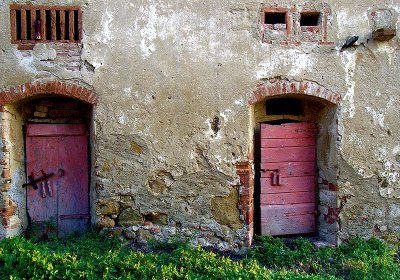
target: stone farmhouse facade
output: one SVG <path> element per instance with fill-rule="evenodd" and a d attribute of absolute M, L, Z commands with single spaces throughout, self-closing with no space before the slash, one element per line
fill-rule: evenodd
<path fill-rule="evenodd" d="M 314 235 L 326 243 L 337 244 L 351 236 L 383 237 L 400 232 L 400 73 L 399 2 L 391 0 L 258 1 L 238 0 L 223 1 L 65 0 L 9 1 L 0 1 L 0 130 L 0 238 L 14 236 L 36 227 L 43 233 L 64 236 L 92 225 L 116 232 L 130 240 L 163 239 L 176 235 L 187 237 L 192 243 L 224 249 L 239 249 L 250 245 L 255 234 L 280 235 Z"/>

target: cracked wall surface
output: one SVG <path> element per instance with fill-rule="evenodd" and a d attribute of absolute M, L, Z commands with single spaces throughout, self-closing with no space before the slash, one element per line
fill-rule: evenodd
<path fill-rule="evenodd" d="M 400 44 L 399 35 L 385 41 L 374 40 L 371 36 L 374 25 L 385 26 L 389 16 L 392 27 L 399 29 L 400 4 L 393 0 L 374 1 L 370 0 L 282 1 L 180 1 L 97 1 L 37 0 L 33 4 L 58 5 L 79 5 L 83 12 L 83 38 L 80 44 L 37 43 L 32 50 L 21 50 L 10 42 L 9 4 L 27 2 L 6 0 L 0 3 L 0 27 L 4 34 L 0 38 L 0 91 L 27 83 L 59 81 L 82 84 L 93 89 L 99 99 L 93 109 L 91 149 L 91 203 L 92 223 L 107 227 L 125 226 L 124 236 L 146 240 L 148 233 L 158 238 L 179 234 L 193 238 L 200 245 L 240 248 L 244 245 L 249 226 L 241 213 L 229 206 L 229 218 L 223 219 L 215 211 L 215 202 L 237 204 L 240 199 L 240 181 L 234 165 L 248 160 L 253 165 L 252 149 L 254 142 L 254 108 L 247 104 L 258 84 L 273 77 L 299 81 L 311 81 L 341 96 L 341 101 L 335 107 L 335 114 L 327 112 L 320 123 L 330 136 L 337 134 L 335 142 L 324 140 L 326 148 L 318 148 L 319 160 L 335 167 L 335 171 L 322 169 L 323 177 L 318 183 L 334 190 L 336 202 L 321 215 L 336 225 L 334 229 L 340 241 L 352 235 L 379 236 L 400 231 L 400 127 L 399 123 L 400 81 L 398 77 Z M 27 227 L 24 192 L 20 187 L 25 178 L 22 122 L 12 103 L 2 109 L 2 158 L 8 162 L 2 168 L 11 172 L 2 178 L 3 187 L 0 208 L 11 207 L 9 197 L 17 207 L 9 219 L 14 226 L 0 224 L 0 237 L 19 233 Z M 329 7 L 327 17 L 326 44 L 311 41 L 289 44 L 262 42 L 261 11 L 264 6 L 300 10 L 308 8 Z M 352 35 L 360 36 L 358 42 L 349 48 L 340 49 L 345 40 Z M 373 11 L 391 10 L 374 22 Z"/>

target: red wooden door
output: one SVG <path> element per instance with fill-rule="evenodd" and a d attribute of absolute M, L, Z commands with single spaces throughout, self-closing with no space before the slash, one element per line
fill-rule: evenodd
<path fill-rule="evenodd" d="M 316 215 L 315 171 L 316 169 L 316 140 L 317 128 L 315 124 L 311 123 L 287 123 L 280 125 L 275 125 L 261 124 L 261 193 L 260 197 L 261 211 L 261 233 L 265 235 L 286 235 L 293 234 L 310 233 L 315 231 Z"/>
<path fill-rule="evenodd" d="M 31 186 L 27 186 L 27 209 L 32 222 L 53 222 L 57 228 L 58 236 L 65 236 L 75 232 L 81 232 L 85 230 L 88 224 L 89 212 L 88 169 L 88 147 L 87 136 L 85 125 L 77 124 L 28 124 L 26 131 L 26 155 L 27 161 L 26 166 L 27 174 L 35 179 L 48 175 L 54 174 L 46 180 L 43 180 L 37 183 L 37 191 Z"/>

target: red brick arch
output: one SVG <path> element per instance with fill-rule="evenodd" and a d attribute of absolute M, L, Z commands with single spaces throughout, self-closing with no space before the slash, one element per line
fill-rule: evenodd
<path fill-rule="evenodd" d="M 272 78 L 264 81 L 257 86 L 252 95 L 248 101 L 250 105 L 266 99 L 267 97 L 283 95 L 294 95 L 301 94 L 321 98 L 329 102 L 334 104 L 338 104 L 341 100 L 341 96 L 331 91 L 317 83 L 312 81 L 299 81 L 280 78 Z"/>
<path fill-rule="evenodd" d="M 97 104 L 97 96 L 94 90 L 83 86 L 79 84 L 71 82 L 57 81 L 52 81 L 48 82 L 42 82 L 28 83 L 21 85 L 12 87 L 5 90 L 0 90 L 0 106 L 16 102 L 27 98 L 42 95 L 51 95 L 69 97 L 80 100 L 93 105 Z"/>

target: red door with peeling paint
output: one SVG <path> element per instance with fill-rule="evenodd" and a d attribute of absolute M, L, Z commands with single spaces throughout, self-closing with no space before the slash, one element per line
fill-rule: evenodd
<path fill-rule="evenodd" d="M 58 236 L 65 236 L 77 232 L 82 232 L 87 228 L 89 217 L 88 165 L 88 138 L 85 125 L 81 124 L 28 124 L 26 128 L 26 155 L 27 161 L 26 166 L 27 174 L 36 180 L 44 175 L 51 176 L 46 179 L 38 182 L 36 191 L 32 186 L 27 186 L 27 209 L 32 223 L 44 223 L 51 222 L 56 226 Z"/>
<path fill-rule="evenodd" d="M 265 235 L 283 235 L 309 233 L 315 232 L 316 226 L 316 195 L 315 191 L 316 181 L 316 142 L 317 128 L 315 124 L 311 123 L 286 123 L 281 125 L 275 125 L 261 124 L 261 193 L 260 197 L 261 211 L 261 233 Z"/>

